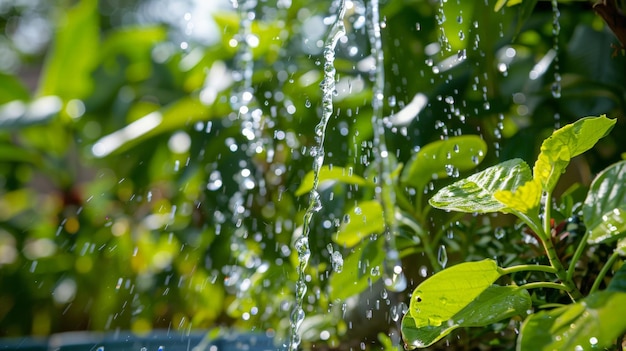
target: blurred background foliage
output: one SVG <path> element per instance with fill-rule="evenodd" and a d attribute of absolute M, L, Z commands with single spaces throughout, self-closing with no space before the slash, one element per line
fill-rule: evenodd
<path fill-rule="evenodd" d="M 315 145 L 314 130 L 320 115 L 323 42 L 338 5 L 331 1 L 261 0 L 250 12 L 234 10 L 228 1 L 104 0 L 15 0 L 0 2 L 0 244 L 0 336 L 41 335 L 70 330 L 162 329 L 187 330 L 229 325 L 246 330 L 285 332 L 293 302 L 297 257 L 291 246 L 295 234 L 300 232 L 308 197 L 295 195 L 305 175 L 312 169 L 309 149 Z M 588 184 L 592 174 L 618 159 L 626 150 L 624 120 L 626 71 L 618 40 L 586 1 L 559 2 L 558 16 L 548 1 L 528 2 L 494 11 L 495 1 L 381 1 L 382 30 L 385 59 L 385 116 L 393 116 L 416 100 L 420 106 L 408 119 L 388 119 L 388 149 L 404 164 L 422 145 L 461 134 L 479 134 L 490 146 L 481 168 L 516 156 L 532 162 L 541 142 L 555 128 L 589 115 L 621 116 L 614 131 L 568 173 L 567 184 Z M 371 179 L 371 92 L 373 69 L 365 18 L 367 5 L 357 0 L 347 2 L 347 37 L 338 44 L 336 111 L 327 128 L 326 163 Z M 338 183 L 322 188 L 323 210 L 313 218 L 308 294 L 305 303 L 307 340 L 338 339 L 350 332 L 343 303 L 329 300 L 328 283 L 331 270 L 327 245 L 356 199 L 372 200 L 372 190 Z M 489 235 L 474 239 L 470 233 L 493 233 L 492 223 L 471 219 L 455 222 L 446 240 L 451 260 L 497 256 L 503 245 L 514 246 L 519 242 L 501 242 Z M 403 257 L 410 290 L 433 268 L 417 253 Z M 391 320 L 388 306 L 364 320 L 380 330 Z M 429 225 L 435 229 L 450 221 L 451 214 L 434 213 Z M 439 179 L 428 186 L 428 194 L 447 182 Z M 347 287 L 346 296 L 360 294 L 360 289 Z"/>

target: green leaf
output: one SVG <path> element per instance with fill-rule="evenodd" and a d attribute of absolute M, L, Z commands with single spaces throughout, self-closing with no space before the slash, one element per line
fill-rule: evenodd
<path fill-rule="evenodd" d="M 613 291 L 617 291 L 621 292 L 626 293 L 626 264 L 622 264 L 620 267 L 615 273 L 610 282 L 606 290 Z"/>
<path fill-rule="evenodd" d="M 439 272 L 429 278 L 416 287 L 412 295 L 409 310 L 417 328 L 428 326 L 439 326 L 453 317 L 475 299 L 501 276 L 501 272 L 495 261 L 487 259 L 482 261 L 461 263 Z"/>
<path fill-rule="evenodd" d="M 418 152 L 413 156 L 405 168 L 401 178 L 401 182 L 420 189 L 433 179 L 444 178 L 448 177 L 456 167 L 459 171 L 465 171 L 475 168 L 484 158 L 487 151 L 487 145 L 479 136 L 473 135 L 465 135 L 437 141 L 427 144 Z"/>
<path fill-rule="evenodd" d="M 458 313 L 445 323 L 438 326 L 426 326 L 419 328 L 416 325 L 415 320 L 408 312 L 403 319 L 401 329 L 406 349 L 411 349 L 427 347 L 431 345 L 447 335 L 454 330 L 461 327 L 481 327 L 518 315 L 523 315 L 531 306 L 531 298 L 527 291 L 516 286 L 503 286 L 491 285 L 485 290 L 474 300 Z"/>
<path fill-rule="evenodd" d="M 403 319 L 401 329 L 406 349 L 424 348 L 431 345 L 447 335 L 454 330 L 461 327 L 481 327 L 518 315 L 523 315 L 531 306 L 531 298 L 527 291 L 516 286 L 504 286 L 490 285 L 482 293 L 446 322 L 436 326 L 430 325 L 418 327 L 414 317 L 408 312 Z"/>
<path fill-rule="evenodd" d="M 480 213 L 499 212 L 497 211 L 508 212 L 511 210 L 504 204 L 496 199 L 494 195 L 497 191 L 502 190 L 514 191 L 515 189 L 531 180 L 532 178 L 529 166 L 522 159 L 512 159 L 486 169 L 467 178 L 456 182 L 438 191 L 429 201 L 432 206 L 440 209 L 472 213 L 476 212 Z"/>
<path fill-rule="evenodd" d="M 21 82 L 17 77 L 0 72 L 0 104 L 4 104 L 13 100 L 27 100 L 30 94 L 25 86 Z"/>
<path fill-rule="evenodd" d="M 374 184 L 367 180 L 359 176 L 352 174 L 352 171 L 345 168 L 332 166 L 332 168 L 326 165 L 320 169 L 318 181 L 320 185 L 324 182 L 334 182 L 336 181 L 348 184 L 352 184 L 362 186 L 373 186 Z M 302 182 L 295 193 L 296 196 L 300 196 L 309 192 L 313 188 L 314 176 L 313 171 L 309 171 L 305 176 Z"/>
<path fill-rule="evenodd" d="M 167 39 L 167 32 L 164 26 L 147 26 L 145 27 L 126 27 L 114 30 L 102 41 L 100 57 L 105 61 L 110 60 L 114 62 L 118 55 L 122 54 L 126 56 L 133 62 L 143 62 L 150 63 L 151 48 L 157 43 Z"/>
<path fill-rule="evenodd" d="M 593 244 L 597 244 L 619 239 L 626 236 L 626 161 L 620 161 L 608 167 L 597 176 L 592 183 L 586 199 L 583 206 L 583 216 L 586 229 L 592 231 L 588 239 L 588 243 Z"/>
<path fill-rule="evenodd" d="M 348 298 L 365 290 L 369 286 L 381 278 L 382 274 L 382 266 L 385 256 L 385 250 L 383 249 L 384 237 L 380 236 L 376 241 L 368 240 L 363 241 L 353 249 L 352 253 L 347 256 L 344 261 L 344 267 L 353 267 L 353 269 L 344 269 L 338 273 L 334 271 L 330 278 L 330 295 L 331 301 Z"/>
<path fill-rule="evenodd" d="M 577 350 L 600 349 L 613 345 L 617 337 L 626 332 L 626 293 L 615 291 L 601 291 L 592 294 L 577 303 L 565 306 L 548 311 L 541 311 L 528 317 L 523 323 L 517 343 L 517 350 L 538 350 Z"/>
<path fill-rule="evenodd" d="M 55 95 L 66 101 L 72 99 L 81 99 L 87 97 L 93 88 L 91 77 L 92 70 L 95 68 L 99 46 L 99 24 L 98 1 L 94 0 L 83 0 L 64 14 L 62 24 L 57 30 L 52 48 L 44 66 L 42 80 L 39 91 L 37 96 Z"/>
<path fill-rule="evenodd" d="M 376 233 L 381 233 L 384 229 L 383 209 L 378 201 L 373 200 L 359 203 L 348 212 L 349 221 L 342 224 L 337 233 L 333 238 L 333 241 L 342 246 L 350 248 L 356 245 L 364 238 Z"/>
<path fill-rule="evenodd" d="M 565 126 L 557 130 L 547 139 L 542 144 L 538 158 L 533 169 L 533 178 L 539 181 L 544 191 L 551 193 L 559 178 L 566 168 L 572 158 L 583 153 L 593 147 L 597 141 L 607 135 L 616 122 L 616 119 L 610 119 L 603 116 L 597 117 L 586 117 Z"/>
<path fill-rule="evenodd" d="M 184 128 L 196 122 L 210 120 L 212 116 L 209 108 L 201 103 L 197 97 L 186 97 L 180 99 L 158 111 L 152 112 L 129 124 L 125 127 L 101 138 L 92 146 L 92 152 L 95 157 L 104 157 L 121 152 L 150 138 L 160 134 Z"/>
<path fill-rule="evenodd" d="M 515 191 L 505 190 L 499 190 L 494 193 L 494 197 L 509 209 L 523 213 L 530 213 L 533 209 L 537 209 L 540 203 L 542 194 L 541 185 L 535 180 L 531 180 L 519 187 Z"/>

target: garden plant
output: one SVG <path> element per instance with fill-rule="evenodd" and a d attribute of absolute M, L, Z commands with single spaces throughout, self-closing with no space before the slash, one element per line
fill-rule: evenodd
<path fill-rule="evenodd" d="M 502 267 L 493 259 L 462 263 L 446 269 L 428 278 L 413 290 L 409 309 L 402 322 L 403 337 L 408 348 L 428 347 L 456 328 L 485 326 L 513 316 L 521 316 L 523 320 L 517 343 L 517 350 L 583 350 L 621 345 L 622 337 L 626 331 L 626 323 L 622 316 L 626 313 L 625 267 L 622 263 L 624 240 L 626 233 L 626 161 L 619 162 L 608 167 L 595 178 L 582 207 L 582 219 L 586 229 L 573 254 L 567 258 L 559 257 L 554 246 L 560 234 L 554 226 L 553 212 L 556 206 L 552 193 L 560 177 L 572 159 L 589 149 L 612 129 L 615 121 L 602 116 L 583 118 L 554 132 L 541 146 L 541 151 L 532 170 L 523 160 L 514 159 L 498 164 L 445 187 L 437 192 L 429 201 L 432 206 L 443 210 L 477 213 L 503 212 L 515 215 L 540 242 L 549 264 L 531 264 Z M 575 283 L 581 257 L 588 246 L 610 243 L 614 251 L 597 276 L 592 286 L 579 286 Z M 549 273 L 553 279 L 527 282 L 518 285 L 512 277 L 503 285 L 493 285 L 496 281 L 520 271 Z M 561 303 L 557 300 L 531 298 L 532 289 L 556 289 L 568 295 L 570 303 Z M 606 273 L 612 270 L 618 271 L 608 283 Z"/>

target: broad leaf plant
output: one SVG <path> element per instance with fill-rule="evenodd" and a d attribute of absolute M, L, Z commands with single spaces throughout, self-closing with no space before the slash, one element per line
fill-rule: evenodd
<path fill-rule="evenodd" d="M 602 116 L 583 118 L 557 130 L 542 144 L 539 155 L 532 169 L 522 159 L 513 159 L 488 168 L 440 189 L 429 201 L 430 205 L 441 210 L 480 214 L 499 212 L 515 215 L 539 240 L 550 264 L 525 264 L 501 268 L 493 259 L 457 264 L 434 274 L 417 286 L 411 295 L 410 306 L 402 321 L 402 333 L 406 349 L 427 348 L 459 327 L 482 327 L 516 316 L 523 320 L 517 340 L 517 350 L 573 350 L 602 349 L 616 344 L 626 330 L 626 268 L 619 259 L 626 254 L 626 161 L 615 163 L 599 174 L 592 183 L 582 207 L 583 221 L 587 230 L 568 262 L 559 257 L 553 243 L 551 221 L 554 208 L 553 192 L 560 177 L 572 159 L 590 149 L 614 127 L 616 120 Z M 577 264 L 586 249 L 601 244 L 611 244 L 616 247 L 597 277 L 587 296 L 582 296 L 581 287 L 574 283 L 574 275 Z M 529 290 L 553 288 L 568 294 L 570 302 L 551 309 L 535 309 Z M 516 284 L 498 285 L 502 277 L 523 271 L 547 273 L 553 279 Z M 598 290 L 609 271 L 618 268 L 604 291 Z"/>

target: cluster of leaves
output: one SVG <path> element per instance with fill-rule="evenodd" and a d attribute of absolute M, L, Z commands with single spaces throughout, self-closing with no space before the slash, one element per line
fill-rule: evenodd
<path fill-rule="evenodd" d="M 527 317 L 522 325 L 517 345 L 519 350 L 585 349 L 593 347 L 609 347 L 620 336 L 626 332 L 626 325 L 619 316 L 626 312 L 623 306 L 626 295 L 622 273 L 617 274 L 604 291 L 596 291 L 605 274 L 615 266 L 624 272 L 622 262 L 615 262 L 623 253 L 626 217 L 624 211 L 626 204 L 624 181 L 626 160 L 610 166 L 595 178 L 582 208 L 586 232 L 569 263 L 569 268 L 565 269 L 553 246 L 550 223 L 553 204 L 552 193 L 557 182 L 572 158 L 588 150 L 611 130 L 616 121 L 603 117 L 582 119 L 558 130 L 542 144 L 541 150 L 532 172 L 524 161 L 515 159 L 498 164 L 441 189 L 429 200 L 432 205 L 441 209 L 473 213 L 488 213 L 495 212 L 512 213 L 533 231 L 542 243 L 550 265 L 522 265 L 500 269 L 495 260 L 462 263 L 434 275 L 419 285 L 412 294 L 409 311 L 403 319 L 403 334 L 408 348 L 427 347 L 459 327 L 483 326 L 514 316 L 530 314 L 532 303 L 528 288 L 554 288 L 567 292 L 574 303 L 552 310 L 539 312 Z M 614 252 L 587 297 L 583 298 L 573 279 L 576 267 L 586 245 L 596 245 L 618 241 Z M 561 283 L 533 282 L 518 286 L 514 283 L 506 286 L 491 285 L 502 276 L 522 270 L 551 272 Z"/>

